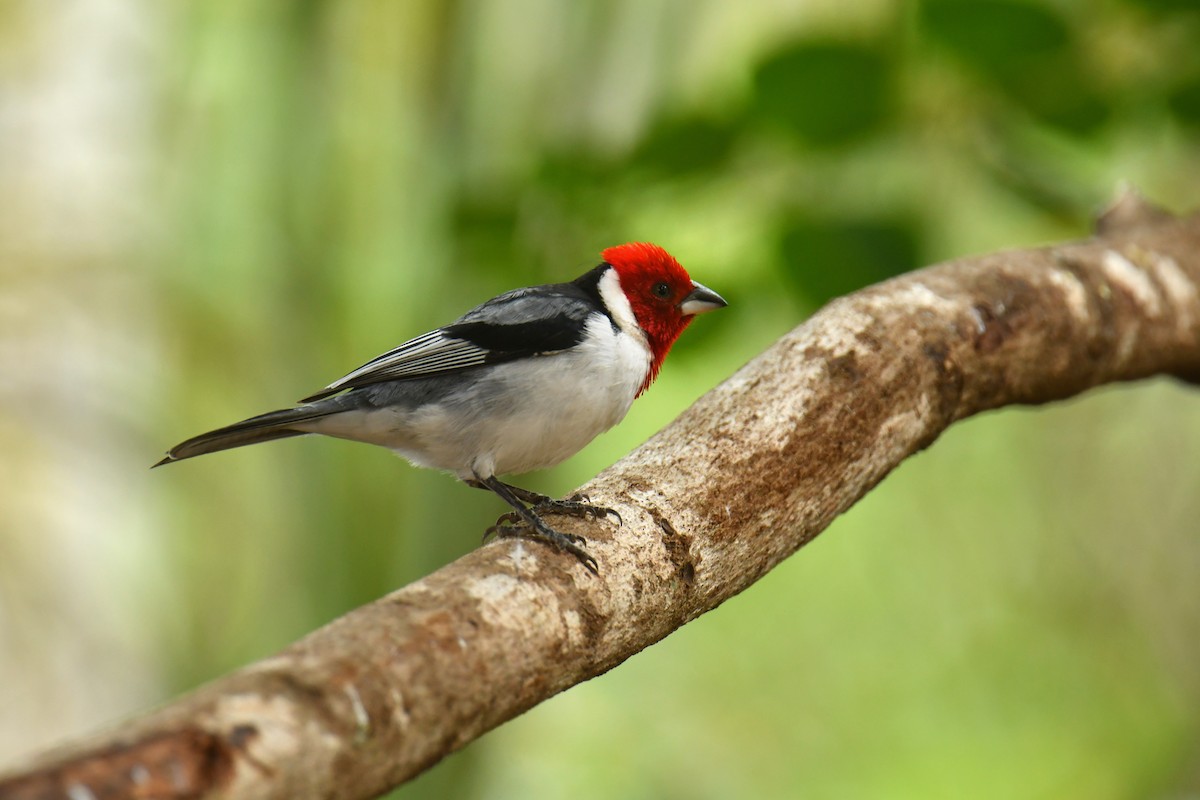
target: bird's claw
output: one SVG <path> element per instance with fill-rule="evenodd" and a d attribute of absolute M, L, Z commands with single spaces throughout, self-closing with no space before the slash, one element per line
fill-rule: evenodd
<path fill-rule="evenodd" d="M 497 522 L 486 530 L 483 538 L 485 542 L 493 536 L 500 538 L 530 538 L 545 542 L 564 552 L 571 554 L 591 573 L 598 575 L 598 561 L 583 548 L 588 542 L 583 536 L 554 530 L 548 527 L 540 528 L 525 524 L 515 512 L 509 512 L 498 518 Z"/>
<path fill-rule="evenodd" d="M 498 538 L 540 538 L 557 544 L 559 539 L 577 545 L 587 545 L 587 539 L 580 535 L 549 529 L 542 531 L 528 525 L 514 512 L 509 512 L 498 518 L 495 524 L 489 527 L 484 533 L 484 542 L 494 536 Z"/>
<path fill-rule="evenodd" d="M 610 515 L 616 518 L 618 525 L 623 524 L 623 520 L 618 512 L 611 508 L 592 504 L 589 496 L 582 493 L 576 493 L 563 500 L 557 500 L 548 498 L 534 505 L 532 510 L 539 514 L 546 513 L 583 518 L 600 518 Z"/>

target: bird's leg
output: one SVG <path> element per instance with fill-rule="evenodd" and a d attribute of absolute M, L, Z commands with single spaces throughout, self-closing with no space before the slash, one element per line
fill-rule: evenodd
<path fill-rule="evenodd" d="M 518 499 L 530 505 L 535 514 L 558 514 L 582 518 L 600 518 L 610 514 L 615 517 L 618 523 L 622 522 L 619 513 L 608 507 L 593 505 L 585 494 L 577 493 L 563 500 L 558 500 L 542 494 L 496 480 L 497 483 L 506 488 Z M 515 513 L 502 515 L 501 521 L 515 523 L 520 521 Z M 468 481 L 469 485 L 485 489 L 492 488 L 478 481 Z"/>
<path fill-rule="evenodd" d="M 486 535 L 494 534 L 501 537 L 525 537 L 539 539 L 575 556 L 585 568 L 594 574 L 598 574 L 598 565 L 595 559 L 580 546 L 587 542 L 582 536 L 560 532 L 547 525 L 537 513 L 536 508 L 541 504 L 534 500 L 524 500 L 533 504 L 532 508 L 525 505 L 521 500 L 531 496 L 549 500 L 544 496 L 508 485 L 491 476 L 484 478 L 475 473 L 475 480 L 468 483 L 479 488 L 487 488 L 507 502 L 515 511 L 502 517 L 488 531 Z M 511 523 L 525 523 L 520 525 Z"/>

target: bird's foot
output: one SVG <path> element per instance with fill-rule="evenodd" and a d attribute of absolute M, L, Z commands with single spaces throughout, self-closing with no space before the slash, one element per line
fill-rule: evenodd
<path fill-rule="evenodd" d="M 619 524 L 623 523 L 618 512 L 608 507 L 593 505 L 587 495 L 580 493 L 575 494 L 563 500 L 559 500 L 533 493 L 528 493 L 531 504 L 528 510 L 539 518 L 545 514 L 555 514 L 579 518 L 601 518 L 607 515 L 613 515 Z M 514 510 L 500 516 L 494 525 L 485 532 L 485 540 L 495 534 L 503 539 L 502 529 L 527 530 L 529 526 L 524 517 Z M 559 535 L 573 541 L 577 544 L 586 544 L 585 537 L 554 531 Z M 520 534 L 514 533 L 506 535 L 515 536 Z"/>
<path fill-rule="evenodd" d="M 592 504 L 589 496 L 583 493 L 576 493 L 562 500 L 557 500 L 546 495 L 509 484 L 503 484 L 513 495 L 530 506 L 535 514 L 558 514 L 580 518 L 601 518 L 607 515 L 613 515 L 619 524 L 623 522 L 618 512 L 610 508 Z M 506 514 L 500 519 L 516 523 L 520 518 L 514 514 Z M 475 481 L 474 485 L 489 488 L 483 484 Z"/>
<path fill-rule="evenodd" d="M 619 525 L 623 522 L 618 512 L 611 508 L 592 504 L 590 498 L 585 494 L 577 493 L 563 500 L 558 500 L 547 497 L 543 497 L 539 502 L 535 503 L 532 509 L 537 514 L 549 513 L 580 518 L 601 518 L 611 514 Z"/>
<path fill-rule="evenodd" d="M 620 521 L 619 513 L 605 507 L 592 505 L 586 495 L 576 494 L 564 500 L 556 500 L 542 494 L 501 482 L 494 476 L 483 477 L 475 472 L 474 479 L 465 481 L 470 485 L 491 490 L 507 502 L 514 510 L 499 517 L 496 523 L 484 533 L 484 542 L 493 535 L 502 538 L 525 538 L 539 540 L 573 556 L 589 571 L 598 576 L 598 562 L 582 547 L 588 543 L 582 536 L 560 532 L 550 527 L 542 518 L 541 514 L 560 514 L 569 516 L 599 518 L 611 513 Z"/>
<path fill-rule="evenodd" d="M 515 512 L 510 512 L 501 516 L 494 525 L 488 528 L 484 535 L 485 541 L 492 536 L 499 538 L 518 538 L 538 540 L 551 545 L 563 552 L 571 554 L 589 571 L 598 576 L 598 562 L 582 547 L 587 544 L 585 537 L 555 530 L 536 517 L 536 523 L 531 524 L 522 518 Z"/>

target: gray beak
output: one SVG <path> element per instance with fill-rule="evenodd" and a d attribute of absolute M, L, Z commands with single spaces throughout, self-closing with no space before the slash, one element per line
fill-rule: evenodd
<path fill-rule="evenodd" d="M 699 283 L 693 282 L 693 289 L 683 300 L 679 305 L 680 312 L 685 316 L 690 316 L 704 313 L 727 306 L 727 302 L 718 294 Z"/>

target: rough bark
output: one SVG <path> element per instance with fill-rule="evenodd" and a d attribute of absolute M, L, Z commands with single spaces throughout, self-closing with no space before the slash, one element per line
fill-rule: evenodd
<path fill-rule="evenodd" d="M 960 260 L 905 275 L 835 301 L 701 399 L 658 435 L 581 489 L 597 502 L 617 509 L 623 519 L 561 524 L 587 536 L 601 571 L 595 578 L 571 557 L 520 541 L 495 542 L 318 630 L 284 650 L 146 715 L 0 779 L 0 798 L 369 797 L 398 785 L 483 733 L 563 689 L 600 674 L 741 591 L 824 529 L 908 455 L 931 444 L 952 422 L 990 408 L 1056 400 L 1102 384 L 1161 374 L 1200 377 L 1200 216 L 1174 219 L 1126 195 L 1103 217 L 1097 238 L 1078 243 Z"/>

